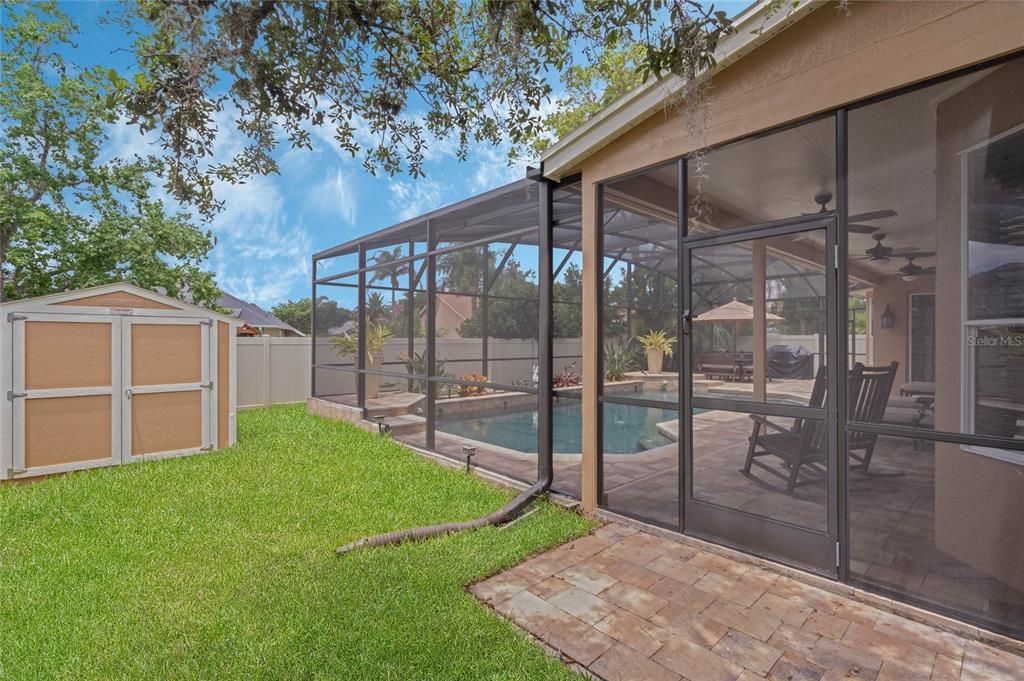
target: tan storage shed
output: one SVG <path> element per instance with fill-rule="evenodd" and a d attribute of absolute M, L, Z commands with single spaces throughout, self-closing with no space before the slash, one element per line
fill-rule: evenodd
<path fill-rule="evenodd" d="M 184 455 L 229 446 L 235 442 L 236 319 L 128 284 L 118 283 L 2 304 L 2 435 L 0 439 L 0 479 L 20 478 L 162 457 Z"/>

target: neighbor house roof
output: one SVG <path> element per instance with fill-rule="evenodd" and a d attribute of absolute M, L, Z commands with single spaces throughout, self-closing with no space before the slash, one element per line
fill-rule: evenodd
<path fill-rule="evenodd" d="M 680 77 L 673 75 L 660 79 L 653 78 L 617 100 L 577 128 L 560 139 L 542 154 L 544 176 L 557 180 L 576 171 L 583 160 L 664 108 L 665 104 L 682 91 L 685 81 Z M 814 9 L 823 4 L 823 0 L 795 0 L 792 4 L 758 0 L 733 18 L 733 32 L 722 38 L 715 53 L 716 64 L 704 77 L 722 70 L 767 42 L 773 37 L 806 16 Z"/>
<path fill-rule="evenodd" d="M 238 298 L 225 292 L 216 302 L 220 306 L 229 310 L 231 315 L 253 327 L 262 328 L 279 328 L 293 332 L 300 336 L 305 335 L 290 325 L 258 306 Z"/>

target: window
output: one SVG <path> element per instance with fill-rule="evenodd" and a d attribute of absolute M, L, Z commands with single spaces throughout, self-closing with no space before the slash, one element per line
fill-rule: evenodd
<path fill-rule="evenodd" d="M 964 405 L 964 431 L 972 433 L 1012 438 L 1017 436 L 1019 419 L 1024 418 L 1024 406 L 1020 398 L 1024 381 L 1024 129 L 1024 124 L 969 149 L 963 155 L 963 250 L 966 260 L 964 333 L 966 385 L 969 398 Z M 1014 461 L 1024 461 L 1024 455 L 1007 453 Z M 999 453 L 985 448 L 981 452 L 999 457 Z"/>

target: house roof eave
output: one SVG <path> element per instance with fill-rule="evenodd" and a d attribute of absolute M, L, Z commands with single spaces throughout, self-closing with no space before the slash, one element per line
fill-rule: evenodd
<path fill-rule="evenodd" d="M 588 157 L 649 118 L 682 90 L 686 83 L 680 76 L 671 75 L 652 79 L 624 95 L 547 149 L 541 156 L 545 176 L 556 181 L 577 171 L 580 164 Z M 753 51 L 824 3 L 824 0 L 798 0 L 786 10 L 779 10 L 771 0 L 759 0 L 733 18 L 734 31 L 722 39 L 715 54 L 716 64 L 700 77 L 707 77 L 726 68 Z"/>

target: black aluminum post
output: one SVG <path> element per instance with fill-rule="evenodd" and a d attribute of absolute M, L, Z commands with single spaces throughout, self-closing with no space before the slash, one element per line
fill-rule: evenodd
<path fill-rule="evenodd" d="M 593 267 L 592 276 L 596 279 L 595 294 L 596 341 L 595 346 L 597 358 L 595 375 L 592 379 L 596 384 L 597 407 L 594 421 L 595 426 L 596 472 L 596 495 L 597 505 L 602 508 L 605 504 L 604 495 L 603 455 L 604 437 L 604 348 L 605 336 L 604 313 L 604 281 L 614 263 L 605 269 L 604 264 L 606 258 L 605 253 L 604 232 L 605 220 L 603 192 L 603 185 L 598 183 L 595 187 L 595 222 L 598 246 L 595 258 L 597 266 Z M 616 261 L 628 250 L 624 248 L 615 259 Z"/>
<path fill-rule="evenodd" d="M 490 274 L 489 271 L 489 244 L 485 244 L 482 248 L 483 261 L 482 265 L 481 298 L 481 334 L 482 340 L 481 373 L 484 377 L 489 377 L 488 336 L 489 331 L 488 316 L 488 295 Z"/>
<path fill-rule="evenodd" d="M 552 302 L 553 282 L 553 187 L 551 182 L 544 180 L 539 183 L 539 233 L 538 237 L 539 251 L 538 261 L 539 283 L 538 370 L 538 474 L 540 479 L 549 479 L 553 473 L 552 464 L 553 442 L 553 310 Z"/>
<path fill-rule="evenodd" d="M 410 261 L 407 266 L 409 283 L 408 288 L 408 297 L 406 307 L 407 337 L 407 355 L 412 366 L 415 350 L 415 279 L 414 275 L 416 265 L 415 261 Z M 408 241 L 409 251 L 409 255 L 414 254 L 415 244 L 414 240 Z M 407 383 L 407 388 L 410 393 L 414 390 L 414 381 L 411 377 Z"/>
<path fill-rule="evenodd" d="M 310 392 L 310 396 L 317 397 L 316 386 L 316 374 L 317 352 L 316 342 L 317 340 L 317 317 L 316 313 L 317 303 L 317 288 L 316 284 L 317 274 L 317 266 L 318 262 L 314 256 L 312 261 L 311 276 L 311 324 L 310 329 L 311 351 Z"/>
<path fill-rule="evenodd" d="M 626 262 L 625 289 L 626 319 L 626 329 L 627 339 L 631 339 L 633 335 L 632 312 L 632 302 L 633 298 L 632 291 L 632 263 Z"/>
<path fill-rule="evenodd" d="M 365 298 L 366 290 L 366 244 L 358 244 L 358 262 L 359 266 L 358 281 L 358 289 L 357 348 L 356 366 L 358 370 L 357 379 L 357 406 L 361 409 L 365 409 L 366 395 L 366 353 L 367 333 L 366 302 Z"/>
<path fill-rule="evenodd" d="M 677 310 L 679 331 L 678 336 L 677 385 L 678 415 L 677 456 L 678 479 L 677 484 L 678 528 L 680 532 L 685 529 L 686 483 L 686 464 L 692 436 L 690 401 L 689 396 L 692 377 L 690 360 L 692 342 L 690 322 L 690 302 L 687 298 L 689 266 L 684 257 L 684 247 L 688 226 L 687 167 L 685 159 L 679 159 L 676 164 L 677 184 Z"/>
<path fill-rule="evenodd" d="M 427 247 L 428 251 L 427 262 L 427 305 L 425 317 L 426 345 L 426 366 L 427 378 L 425 447 L 429 450 L 435 449 L 436 385 L 431 379 L 435 375 L 436 352 L 436 331 L 435 327 L 436 309 L 436 257 L 434 253 L 436 240 L 430 219 L 426 223 Z"/>
<path fill-rule="evenodd" d="M 836 466 L 837 488 L 836 501 L 832 504 L 837 522 L 837 555 L 837 576 L 842 581 L 847 581 L 849 572 L 848 548 L 849 544 L 847 463 L 848 459 L 846 449 L 847 436 L 846 425 L 847 421 L 848 359 L 844 325 L 849 320 L 847 267 L 848 245 L 848 166 L 847 109 L 840 109 L 836 114 L 836 174 L 837 178 L 836 195 L 836 234 L 834 252 L 835 300 L 830 302 L 835 306 L 834 323 L 828 327 L 828 334 L 835 339 L 832 349 L 833 355 L 828 361 L 834 366 L 832 373 L 835 381 L 829 384 L 830 392 L 835 392 L 836 426 Z"/>

